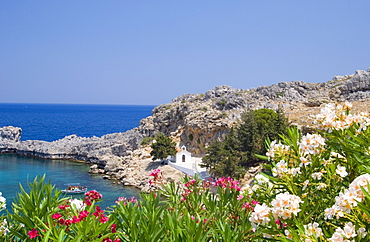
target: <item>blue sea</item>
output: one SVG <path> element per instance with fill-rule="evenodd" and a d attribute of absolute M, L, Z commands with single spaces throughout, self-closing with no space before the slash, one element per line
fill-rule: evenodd
<path fill-rule="evenodd" d="M 83 137 L 102 136 L 109 133 L 124 132 L 138 126 L 141 119 L 150 116 L 154 106 L 112 105 L 89 105 L 55 104 L 0 104 L 0 127 L 7 126 L 13 126 L 22 128 L 22 133 L 21 140 L 36 140 L 53 141 L 72 134 L 76 134 Z M 108 206 L 113 205 L 117 198 L 122 196 L 129 197 L 133 196 L 138 197 L 140 192 L 137 189 L 115 184 L 108 180 L 104 180 L 101 175 L 93 175 L 88 173 L 89 165 L 83 163 L 63 160 L 46 160 L 7 154 L 5 155 L 0 155 L 0 191 L 7 200 L 7 208 L 9 208 L 11 202 L 15 197 L 19 189 L 19 183 L 27 188 L 27 183 L 33 180 L 37 175 L 42 176 L 44 173 L 49 181 L 60 189 L 64 188 L 64 184 L 77 182 L 88 186 L 88 190 L 96 190 L 103 194 L 104 201 L 101 206 Z"/>

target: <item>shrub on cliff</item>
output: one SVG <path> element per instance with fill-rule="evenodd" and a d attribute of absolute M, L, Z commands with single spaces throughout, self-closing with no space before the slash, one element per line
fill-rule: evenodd
<path fill-rule="evenodd" d="M 216 177 L 227 176 L 235 178 L 239 178 L 243 176 L 245 172 L 243 166 L 247 166 L 259 159 L 255 155 L 261 155 L 266 153 L 265 140 L 269 140 L 278 139 L 280 134 L 285 134 L 288 126 L 288 121 L 281 110 L 275 111 L 268 109 L 259 109 L 257 110 L 249 110 L 242 115 L 241 122 L 234 129 L 232 128 L 223 142 L 217 141 L 210 145 L 207 150 L 207 154 L 203 159 L 204 166 L 209 168 L 209 172 Z"/>
<path fill-rule="evenodd" d="M 153 155 L 152 160 L 154 161 L 158 159 L 163 160 L 167 158 L 168 156 L 172 156 L 176 154 L 176 143 L 172 141 L 172 139 L 168 137 L 166 137 L 163 133 L 159 132 L 160 133 L 157 133 L 151 146 L 152 150 L 150 154 L 152 157 Z"/>
<path fill-rule="evenodd" d="M 239 150 L 244 153 L 244 159 L 240 162 L 247 164 L 254 161 L 258 160 L 255 154 L 261 155 L 266 153 L 266 148 L 265 141 L 279 139 L 279 135 L 286 134 L 287 129 L 289 125 L 288 121 L 281 109 L 278 109 L 276 112 L 270 109 L 259 109 L 257 110 L 249 110 L 242 115 L 241 122 L 237 128 L 236 137 L 239 142 Z"/>

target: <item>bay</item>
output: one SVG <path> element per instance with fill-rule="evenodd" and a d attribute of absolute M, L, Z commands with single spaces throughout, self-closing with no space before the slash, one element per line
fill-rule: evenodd
<path fill-rule="evenodd" d="M 48 181 L 59 189 L 65 188 L 65 183 L 80 183 L 83 185 L 88 187 L 88 191 L 95 190 L 103 195 L 102 207 L 112 206 L 118 197 L 139 197 L 140 193 L 138 189 L 131 187 L 123 187 L 123 185 L 113 184 L 112 181 L 104 180 L 101 175 L 88 174 L 89 166 L 86 164 L 79 162 L 64 160 L 47 160 L 30 157 L 19 156 L 12 154 L 0 155 L 0 191 L 7 200 L 7 208 L 10 208 L 10 205 L 19 190 L 19 184 L 28 189 L 28 182 L 32 182 L 36 176 L 41 176 L 45 174 Z M 83 194 L 78 195 L 72 195 L 73 198 L 83 198 Z"/>
<path fill-rule="evenodd" d="M 115 105 L 84 105 L 62 104 L 0 104 L 0 127 L 7 126 L 13 126 L 22 128 L 22 135 L 21 140 L 36 140 L 53 141 L 64 137 L 73 134 L 84 137 L 100 136 L 111 133 L 120 132 L 124 132 L 138 126 L 141 119 L 151 115 L 151 111 L 155 106 Z M 88 186 L 88 190 L 96 190 L 103 195 L 102 207 L 113 205 L 117 198 L 122 196 L 127 197 L 138 197 L 140 193 L 137 189 L 112 183 L 112 181 L 103 179 L 101 175 L 96 175 L 88 173 L 89 165 L 79 162 L 64 160 L 47 160 L 30 157 L 26 157 L 9 154 L 0 155 L 0 191 L 7 200 L 7 207 L 10 207 L 11 202 L 19 191 L 19 183 L 26 187 L 28 182 L 32 182 L 35 177 L 46 174 L 46 179 L 48 180 L 58 188 L 62 189 L 66 183 L 80 183 L 83 185 Z M 72 195 L 78 197 L 83 197 L 83 195 Z"/>

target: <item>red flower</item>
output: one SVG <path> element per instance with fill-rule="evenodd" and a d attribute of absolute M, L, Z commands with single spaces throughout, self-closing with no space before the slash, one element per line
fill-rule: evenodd
<path fill-rule="evenodd" d="M 58 213 L 56 213 L 52 215 L 53 220 L 54 219 L 58 219 L 62 217 L 62 215 Z"/>
<path fill-rule="evenodd" d="M 96 218 L 100 216 L 104 213 L 104 210 L 102 210 L 101 211 L 100 206 L 96 206 L 95 212 L 93 214 Z"/>
<path fill-rule="evenodd" d="M 80 222 L 81 220 L 81 218 L 76 218 L 78 217 L 74 216 L 73 215 L 72 222 L 73 223 L 75 224 Z"/>
<path fill-rule="evenodd" d="M 83 210 L 85 211 L 81 211 L 79 215 L 79 218 L 82 219 L 87 217 L 89 213 L 87 210 Z"/>
<path fill-rule="evenodd" d="M 38 232 L 34 227 L 32 230 L 28 232 L 28 234 L 31 240 L 32 239 L 33 239 L 37 237 L 38 236 L 39 236 Z"/>
<path fill-rule="evenodd" d="M 112 224 L 111 227 L 112 233 L 116 233 L 116 227 L 117 225 L 116 224 Z"/>
<path fill-rule="evenodd" d="M 104 242 L 111 242 L 113 241 L 109 238 L 105 238 L 101 241 Z"/>
<path fill-rule="evenodd" d="M 65 204 L 63 205 L 59 205 L 58 208 L 63 210 L 67 208 L 68 207 L 70 206 Z"/>
<path fill-rule="evenodd" d="M 93 191 L 90 191 L 86 193 L 85 194 L 85 200 L 91 201 L 95 201 L 93 200 L 97 201 L 101 199 L 102 197 L 102 195 L 95 190 L 91 190 Z"/>
<path fill-rule="evenodd" d="M 59 224 L 64 225 L 65 225 L 65 220 L 62 218 L 61 218 L 58 220 Z"/>
<path fill-rule="evenodd" d="M 105 223 L 110 219 L 108 217 L 102 216 L 101 216 L 100 221 L 101 223 Z"/>

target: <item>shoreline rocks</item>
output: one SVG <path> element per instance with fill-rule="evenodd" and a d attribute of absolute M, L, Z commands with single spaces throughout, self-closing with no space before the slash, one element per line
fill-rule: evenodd
<path fill-rule="evenodd" d="M 204 153 L 207 146 L 217 140 L 222 140 L 232 126 L 236 125 L 243 112 L 249 109 L 267 108 L 276 110 L 280 108 L 284 110 L 290 122 L 303 128 L 309 129 L 310 123 L 310 115 L 319 112 L 320 106 L 330 102 L 340 102 L 349 101 L 353 103 L 355 111 L 368 111 L 370 107 L 370 68 L 366 71 L 357 71 L 353 74 L 344 76 L 335 76 L 332 80 L 322 83 L 308 83 L 303 81 L 281 82 L 277 84 L 248 89 L 236 89 L 229 86 L 219 86 L 212 89 L 203 94 L 185 94 L 173 99 L 170 103 L 160 105 L 154 108 L 151 116 L 141 120 L 139 127 L 122 133 L 107 134 L 101 137 L 93 137 L 87 138 L 71 135 L 52 142 L 34 140 L 20 141 L 22 129 L 11 126 L 0 128 L 0 153 L 14 153 L 20 155 L 33 156 L 45 159 L 66 159 L 83 161 L 92 165 L 89 172 L 100 174 L 121 184 L 135 186 L 144 190 L 153 189 L 147 186 L 150 179 L 148 175 L 153 169 L 160 168 L 163 172 L 164 181 L 177 180 L 184 176 L 171 166 L 163 166 L 150 160 L 150 147 L 141 147 L 140 142 L 144 137 L 153 136 L 158 132 L 162 132 L 169 136 L 181 146 L 185 145 L 193 155 L 201 157 Z"/>

